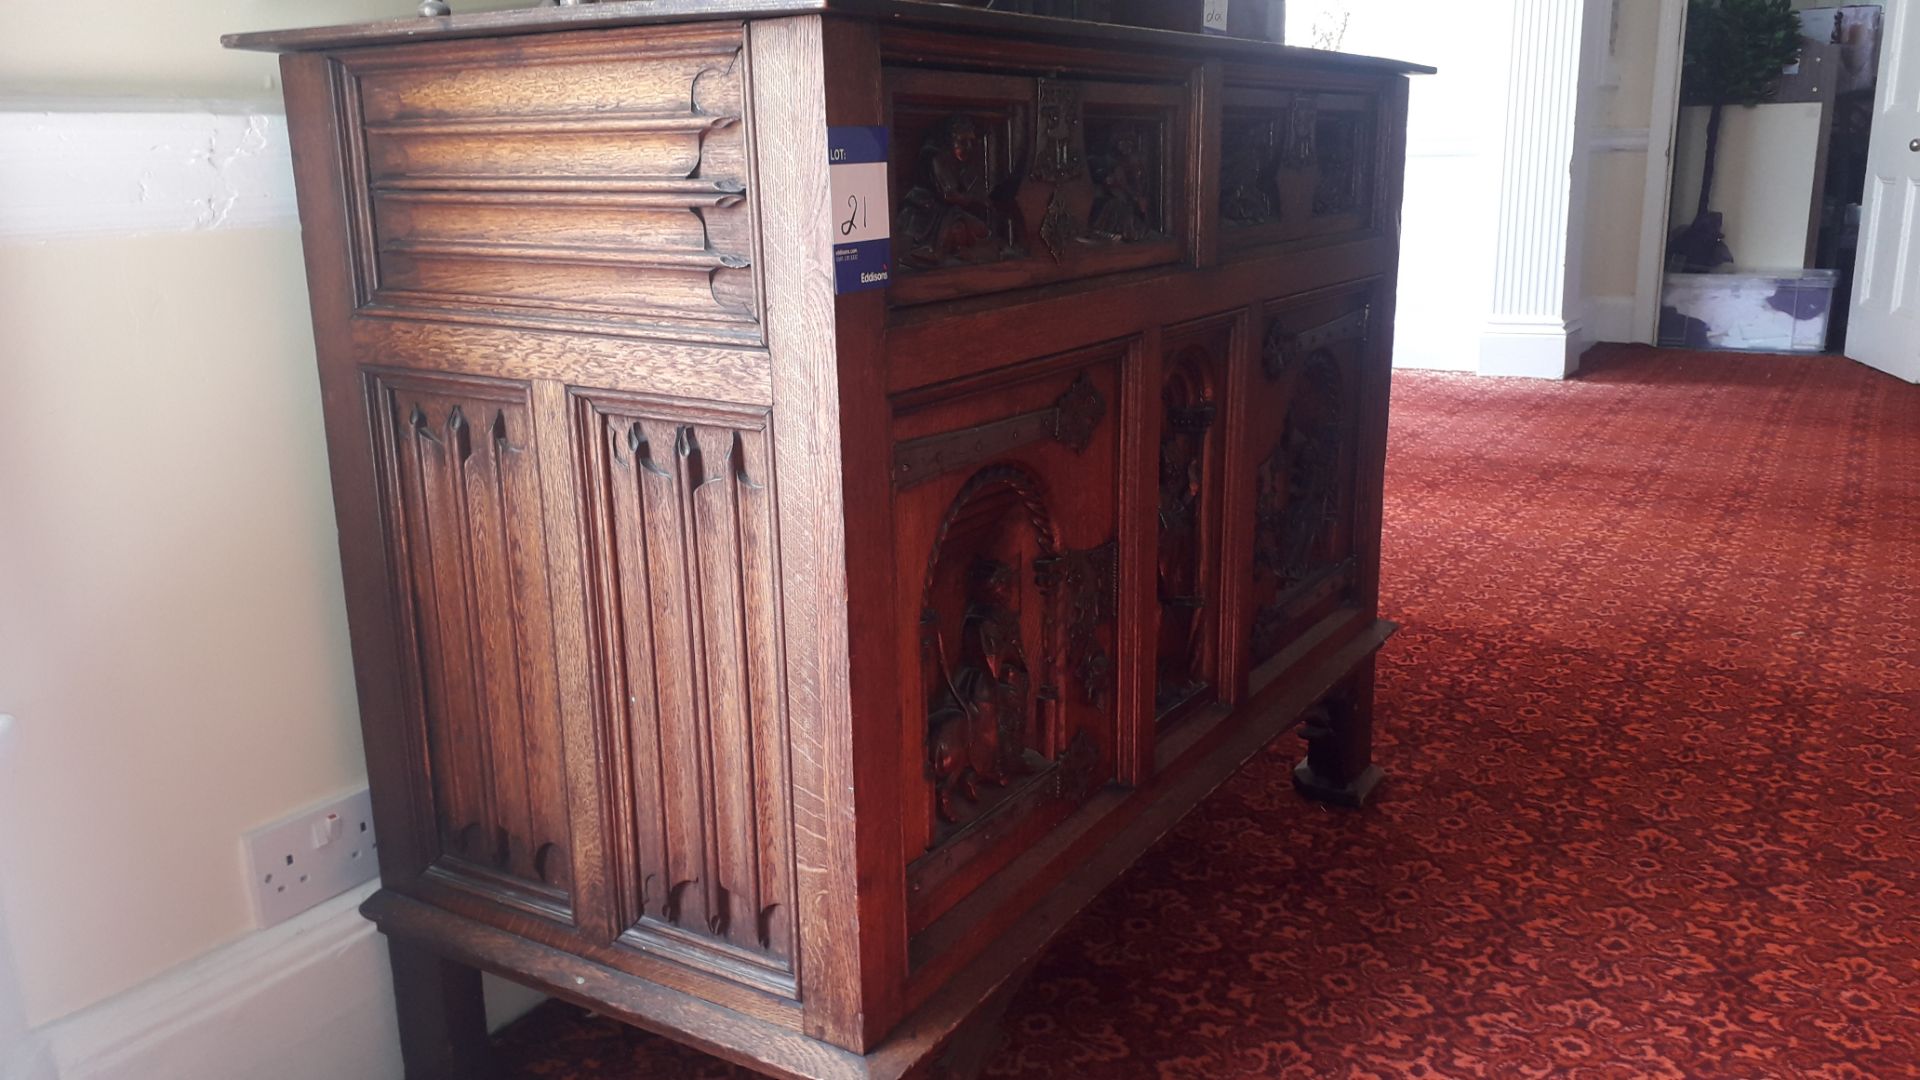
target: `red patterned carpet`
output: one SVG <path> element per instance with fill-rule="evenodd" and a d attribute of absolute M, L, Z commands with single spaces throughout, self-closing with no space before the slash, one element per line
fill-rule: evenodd
<path fill-rule="evenodd" d="M 1390 775 L 1375 806 L 1357 816 L 1301 803 L 1288 782 L 1294 739 L 1258 758 L 1067 929 L 1013 1007 L 1012 1039 L 989 1071 L 996 1078 L 1199 1080 L 1228 1077 L 1920 1077 L 1920 391 L 1835 358 L 1779 359 L 1619 350 L 1589 360 L 1587 376 L 1561 385 L 1412 373 L 1397 378 L 1387 510 L 1386 613 L 1407 627 L 1382 655 L 1382 762 Z M 747 1076 L 670 1044 L 550 1005 L 511 1030 L 501 1051 L 521 1076 L 593 1080 Z"/>

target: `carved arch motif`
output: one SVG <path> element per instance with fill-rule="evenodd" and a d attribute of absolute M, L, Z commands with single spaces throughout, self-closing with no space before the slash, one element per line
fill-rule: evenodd
<path fill-rule="evenodd" d="M 1000 464 L 980 470 L 961 488 L 942 520 L 929 553 L 921 615 L 922 676 L 927 704 L 927 760 L 938 815 L 948 824 L 959 824 L 981 805 L 983 791 L 1007 787 L 1031 769 L 1030 754 L 1045 760 L 1056 733 L 1055 710 L 1041 706 L 1059 698 L 1054 683 L 1053 621 L 1031 571 L 1060 554 L 1060 536 L 1039 480 L 1022 467 Z"/>

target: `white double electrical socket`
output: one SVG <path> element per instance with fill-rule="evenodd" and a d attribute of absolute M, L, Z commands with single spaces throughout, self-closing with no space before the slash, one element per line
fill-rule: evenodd
<path fill-rule="evenodd" d="M 244 840 L 257 923 L 260 929 L 276 925 L 378 876 L 376 835 L 374 831 L 369 791 L 362 790 L 247 833 Z"/>

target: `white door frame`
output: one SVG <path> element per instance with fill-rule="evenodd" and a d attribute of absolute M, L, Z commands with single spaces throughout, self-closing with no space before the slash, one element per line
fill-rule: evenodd
<path fill-rule="evenodd" d="M 1908 55 L 1913 44 L 1911 19 L 1920 19 L 1920 5 L 1910 0 L 1883 0 L 1887 36 L 1883 45 L 1873 111 L 1874 132 L 1870 140 L 1868 168 L 1869 203 L 1873 212 L 1863 213 L 1849 313 L 1848 340 L 1841 343 L 1841 352 L 1857 362 L 1910 382 L 1920 383 L 1920 368 L 1909 355 L 1904 363 L 1885 356 L 1885 326 L 1871 326 L 1872 318 L 1863 318 L 1863 307 L 1877 298 L 1872 294 L 1877 283 L 1879 244 L 1889 236 L 1882 215 L 1895 211 L 1907 218 L 1908 230 L 1892 234 L 1900 237 L 1893 285 L 1904 292 L 1912 230 L 1912 177 L 1909 172 L 1906 210 L 1896 211 L 1886 205 L 1874 171 L 1874 149 L 1892 148 L 1897 153 L 1910 127 L 1889 136 L 1889 126 L 1898 118 L 1911 121 L 1913 114 L 1900 111 L 1900 105 L 1911 90 L 1910 81 L 1920 77 L 1920 57 Z M 1895 297 L 1886 318 L 1897 319 L 1905 305 L 1901 297 Z M 1870 359 L 1855 354 L 1855 340 Z M 1911 145 L 1920 151 L 1920 140 Z"/>
<path fill-rule="evenodd" d="M 1652 99 L 1633 314 L 1636 341 L 1645 344 L 1657 344 L 1669 230 L 1674 147 L 1680 104 L 1680 90 L 1688 0 L 1660 0 L 1659 36 L 1653 78 Z"/>

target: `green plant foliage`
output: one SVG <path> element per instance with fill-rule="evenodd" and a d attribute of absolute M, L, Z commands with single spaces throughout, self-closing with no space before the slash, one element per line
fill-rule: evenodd
<path fill-rule="evenodd" d="M 1783 69 L 1799 61 L 1802 46 L 1801 21 L 1789 0 L 1692 0 L 1689 6 L 1682 92 L 1687 105 L 1755 105 L 1770 101 L 1777 92 Z"/>

